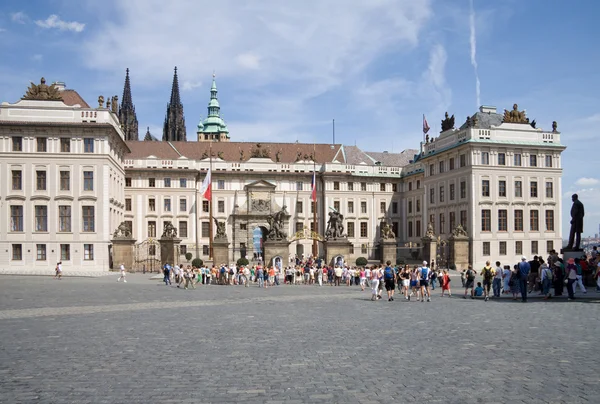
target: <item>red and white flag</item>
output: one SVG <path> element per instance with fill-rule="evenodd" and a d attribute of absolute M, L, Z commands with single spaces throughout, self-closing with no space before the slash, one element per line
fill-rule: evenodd
<path fill-rule="evenodd" d="M 211 177 L 211 173 L 210 169 L 209 169 L 202 183 L 200 192 L 205 199 L 210 200 L 211 198 L 211 186 L 212 182 Z"/>
<path fill-rule="evenodd" d="M 426 134 L 427 134 L 430 129 L 430 128 L 427 121 L 425 117 L 425 115 L 423 115 L 423 133 Z"/>
<path fill-rule="evenodd" d="M 314 202 L 316 202 L 317 198 L 316 181 L 316 173 L 317 172 L 313 171 L 312 186 L 311 191 L 311 200 Z"/>

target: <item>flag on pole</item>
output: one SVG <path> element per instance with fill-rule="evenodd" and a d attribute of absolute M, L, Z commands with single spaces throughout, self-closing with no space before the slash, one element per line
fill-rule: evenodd
<path fill-rule="evenodd" d="M 424 114 L 423 115 L 423 133 L 426 134 L 427 134 L 430 129 L 430 128 Z"/>
<path fill-rule="evenodd" d="M 209 169 L 202 183 L 200 192 L 205 199 L 210 200 L 211 198 L 211 170 Z"/>
<path fill-rule="evenodd" d="M 314 202 L 316 202 L 317 198 L 316 181 L 316 173 L 317 172 L 313 171 L 312 186 L 311 191 L 311 200 Z"/>

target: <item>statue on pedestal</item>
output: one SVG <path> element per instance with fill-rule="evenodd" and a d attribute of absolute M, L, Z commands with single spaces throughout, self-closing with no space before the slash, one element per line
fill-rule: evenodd
<path fill-rule="evenodd" d="M 571 219 L 570 223 L 571 225 L 568 246 L 567 244 L 566 250 L 580 250 L 581 234 L 583 230 L 584 206 L 581 201 L 579 201 L 577 194 L 573 194 L 572 197 L 573 204 L 571 210 Z"/>
<path fill-rule="evenodd" d="M 333 210 L 335 211 L 329 212 L 329 218 L 327 223 L 327 227 L 326 231 L 325 236 L 327 240 L 331 239 L 335 239 L 345 237 L 344 231 L 343 220 L 343 216 L 340 212 Z"/>
<path fill-rule="evenodd" d="M 177 236 L 177 230 L 173 225 L 172 223 L 168 222 L 166 222 L 161 238 L 176 238 Z"/>
<path fill-rule="evenodd" d="M 214 238 L 215 240 L 222 239 L 227 239 L 225 224 L 225 222 L 220 222 L 215 218 L 213 218 L 216 228 L 216 234 Z"/>
<path fill-rule="evenodd" d="M 461 224 L 458 224 L 452 232 L 452 236 L 455 237 L 468 237 L 468 235 L 466 231 L 462 226 Z"/>
<path fill-rule="evenodd" d="M 130 238 L 132 234 L 128 224 L 125 222 L 121 222 L 113 234 L 113 238 Z"/>
<path fill-rule="evenodd" d="M 267 218 L 270 228 L 267 234 L 267 238 L 270 240 L 282 240 L 287 238 L 287 234 L 284 230 L 284 223 L 285 217 L 287 213 L 284 206 L 281 210 L 272 215 L 268 215 Z"/>
<path fill-rule="evenodd" d="M 426 235 L 425 233 L 425 238 L 431 238 L 431 239 L 435 238 L 434 230 L 433 225 L 430 221 L 427 226 Z"/>
<path fill-rule="evenodd" d="M 386 223 L 381 226 L 381 230 L 380 231 L 381 235 L 381 239 L 386 240 L 395 240 L 396 235 L 395 234 L 392 229 L 392 228 L 389 223 L 386 222 Z"/>

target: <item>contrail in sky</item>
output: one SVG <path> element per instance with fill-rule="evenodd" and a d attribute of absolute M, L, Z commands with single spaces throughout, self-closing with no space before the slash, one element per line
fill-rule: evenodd
<path fill-rule="evenodd" d="M 469 18 L 470 26 L 470 51 L 471 63 L 474 69 L 476 81 L 476 95 L 477 109 L 481 105 L 480 100 L 480 82 L 478 72 L 478 67 L 476 59 L 476 43 L 475 20 L 475 15 L 473 3 L 473 0 L 470 0 L 470 14 Z"/>

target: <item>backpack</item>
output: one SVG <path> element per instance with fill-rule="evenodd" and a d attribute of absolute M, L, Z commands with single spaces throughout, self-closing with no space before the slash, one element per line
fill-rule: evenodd
<path fill-rule="evenodd" d="M 580 276 L 582 275 L 582 269 L 581 265 L 577 264 L 576 267 L 576 274 Z"/>
<path fill-rule="evenodd" d="M 426 280 L 428 279 L 429 269 L 426 267 L 422 267 L 421 272 L 421 278 L 422 280 Z"/>
<path fill-rule="evenodd" d="M 493 276 L 492 273 L 492 269 L 487 267 L 484 267 L 482 273 L 483 271 L 483 276 L 486 281 L 487 281 L 491 280 Z"/>
<path fill-rule="evenodd" d="M 546 278 L 550 281 L 554 280 L 553 279 L 553 274 L 552 270 L 548 269 L 550 268 L 545 268 L 544 271 L 546 271 Z"/>
<path fill-rule="evenodd" d="M 434 270 L 431 274 L 431 279 L 433 280 L 437 279 L 437 274 Z"/>
<path fill-rule="evenodd" d="M 384 272 L 384 278 L 389 280 L 392 279 L 393 279 L 393 270 L 389 267 L 387 267 Z"/>
<path fill-rule="evenodd" d="M 471 281 L 475 280 L 475 275 L 473 270 L 471 269 L 469 269 L 466 274 L 469 281 Z"/>

